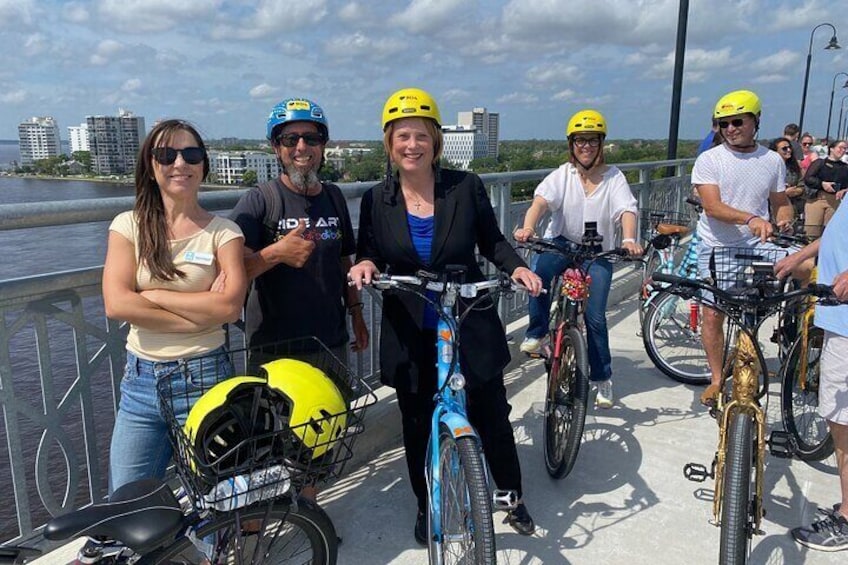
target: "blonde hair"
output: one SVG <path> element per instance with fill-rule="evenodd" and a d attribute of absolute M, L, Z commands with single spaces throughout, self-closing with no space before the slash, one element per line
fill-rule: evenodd
<path fill-rule="evenodd" d="M 435 165 L 440 161 L 444 140 L 441 129 L 433 119 L 429 118 L 416 118 L 423 120 L 425 128 L 433 140 L 434 155 L 432 164 Z M 395 123 L 399 120 L 393 120 L 385 126 L 383 143 L 388 159 L 391 160 L 391 140 Z M 417 119 L 413 117 L 402 119 Z"/>

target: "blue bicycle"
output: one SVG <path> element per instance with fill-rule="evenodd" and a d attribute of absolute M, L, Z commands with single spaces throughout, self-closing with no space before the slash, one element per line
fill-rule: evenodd
<path fill-rule="evenodd" d="M 439 315 L 436 343 L 437 353 L 437 390 L 432 418 L 426 472 L 429 489 L 428 546 L 430 563 L 437 564 L 467 563 L 486 564 L 495 562 L 495 542 L 492 510 L 511 510 L 517 506 L 516 492 L 493 489 L 489 471 L 482 451 L 480 437 L 468 419 L 466 407 L 465 378 L 458 369 L 459 328 L 465 316 L 456 313 L 455 306 L 459 297 L 471 300 L 464 312 L 470 312 L 476 307 L 494 307 L 489 289 L 503 294 L 522 289 L 506 277 L 474 283 L 461 283 L 465 269 L 456 268 L 440 275 L 420 271 L 417 276 L 380 275 L 370 285 L 377 290 L 398 290 L 414 294 L 432 305 Z"/>

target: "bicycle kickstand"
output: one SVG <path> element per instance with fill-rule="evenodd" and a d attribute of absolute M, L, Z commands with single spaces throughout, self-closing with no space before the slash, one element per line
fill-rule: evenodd
<path fill-rule="evenodd" d="M 506 511 L 512 510 L 516 508 L 518 504 L 517 492 L 514 490 L 507 490 L 495 489 L 492 495 L 493 507 L 493 511 L 503 510 Z"/>

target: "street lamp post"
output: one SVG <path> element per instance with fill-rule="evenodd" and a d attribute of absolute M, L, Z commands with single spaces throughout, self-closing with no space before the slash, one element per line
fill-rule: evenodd
<path fill-rule="evenodd" d="M 848 100 L 848 95 L 845 96 L 844 95 L 840 104 L 840 110 L 839 117 L 837 121 L 837 139 L 843 139 L 843 120 L 842 120 L 845 101 Z"/>
<path fill-rule="evenodd" d="M 848 73 L 843 72 L 839 72 L 834 76 L 833 80 L 829 106 L 826 134 L 829 142 L 830 140 L 830 134 L 829 136 L 831 122 L 833 101 L 835 89 L 836 79 L 841 75 L 848 77 Z M 848 79 L 843 86 L 843 88 L 848 88 Z"/>
<path fill-rule="evenodd" d="M 811 62 L 811 58 L 813 37 L 816 30 L 821 27 L 826 26 L 830 27 L 833 31 L 833 35 L 825 49 L 840 49 L 836 35 L 836 29 L 831 23 L 823 23 L 814 27 L 811 33 L 810 41 L 807 58 L 806 59 L 806 67 L 803 88 L 799 124 L 799 129 L 803 132 L 803 127 L 805 107 Z"/>

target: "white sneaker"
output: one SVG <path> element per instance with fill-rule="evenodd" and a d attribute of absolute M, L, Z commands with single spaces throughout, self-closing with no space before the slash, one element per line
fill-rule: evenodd
<path fill-rule="evenodd" d="M 539 352 L 541 345 L 541 339 L 529 337 L 525 337 L 519 348 L 522 353 L 531 354 Z"/>
<path fill-rule="evenodd" d="M 612 408 L 614 401 L 612 382 L 611 378 L 597 383 L 597 393 L 595 403 L 596 407 L 603 408 Z"/>

